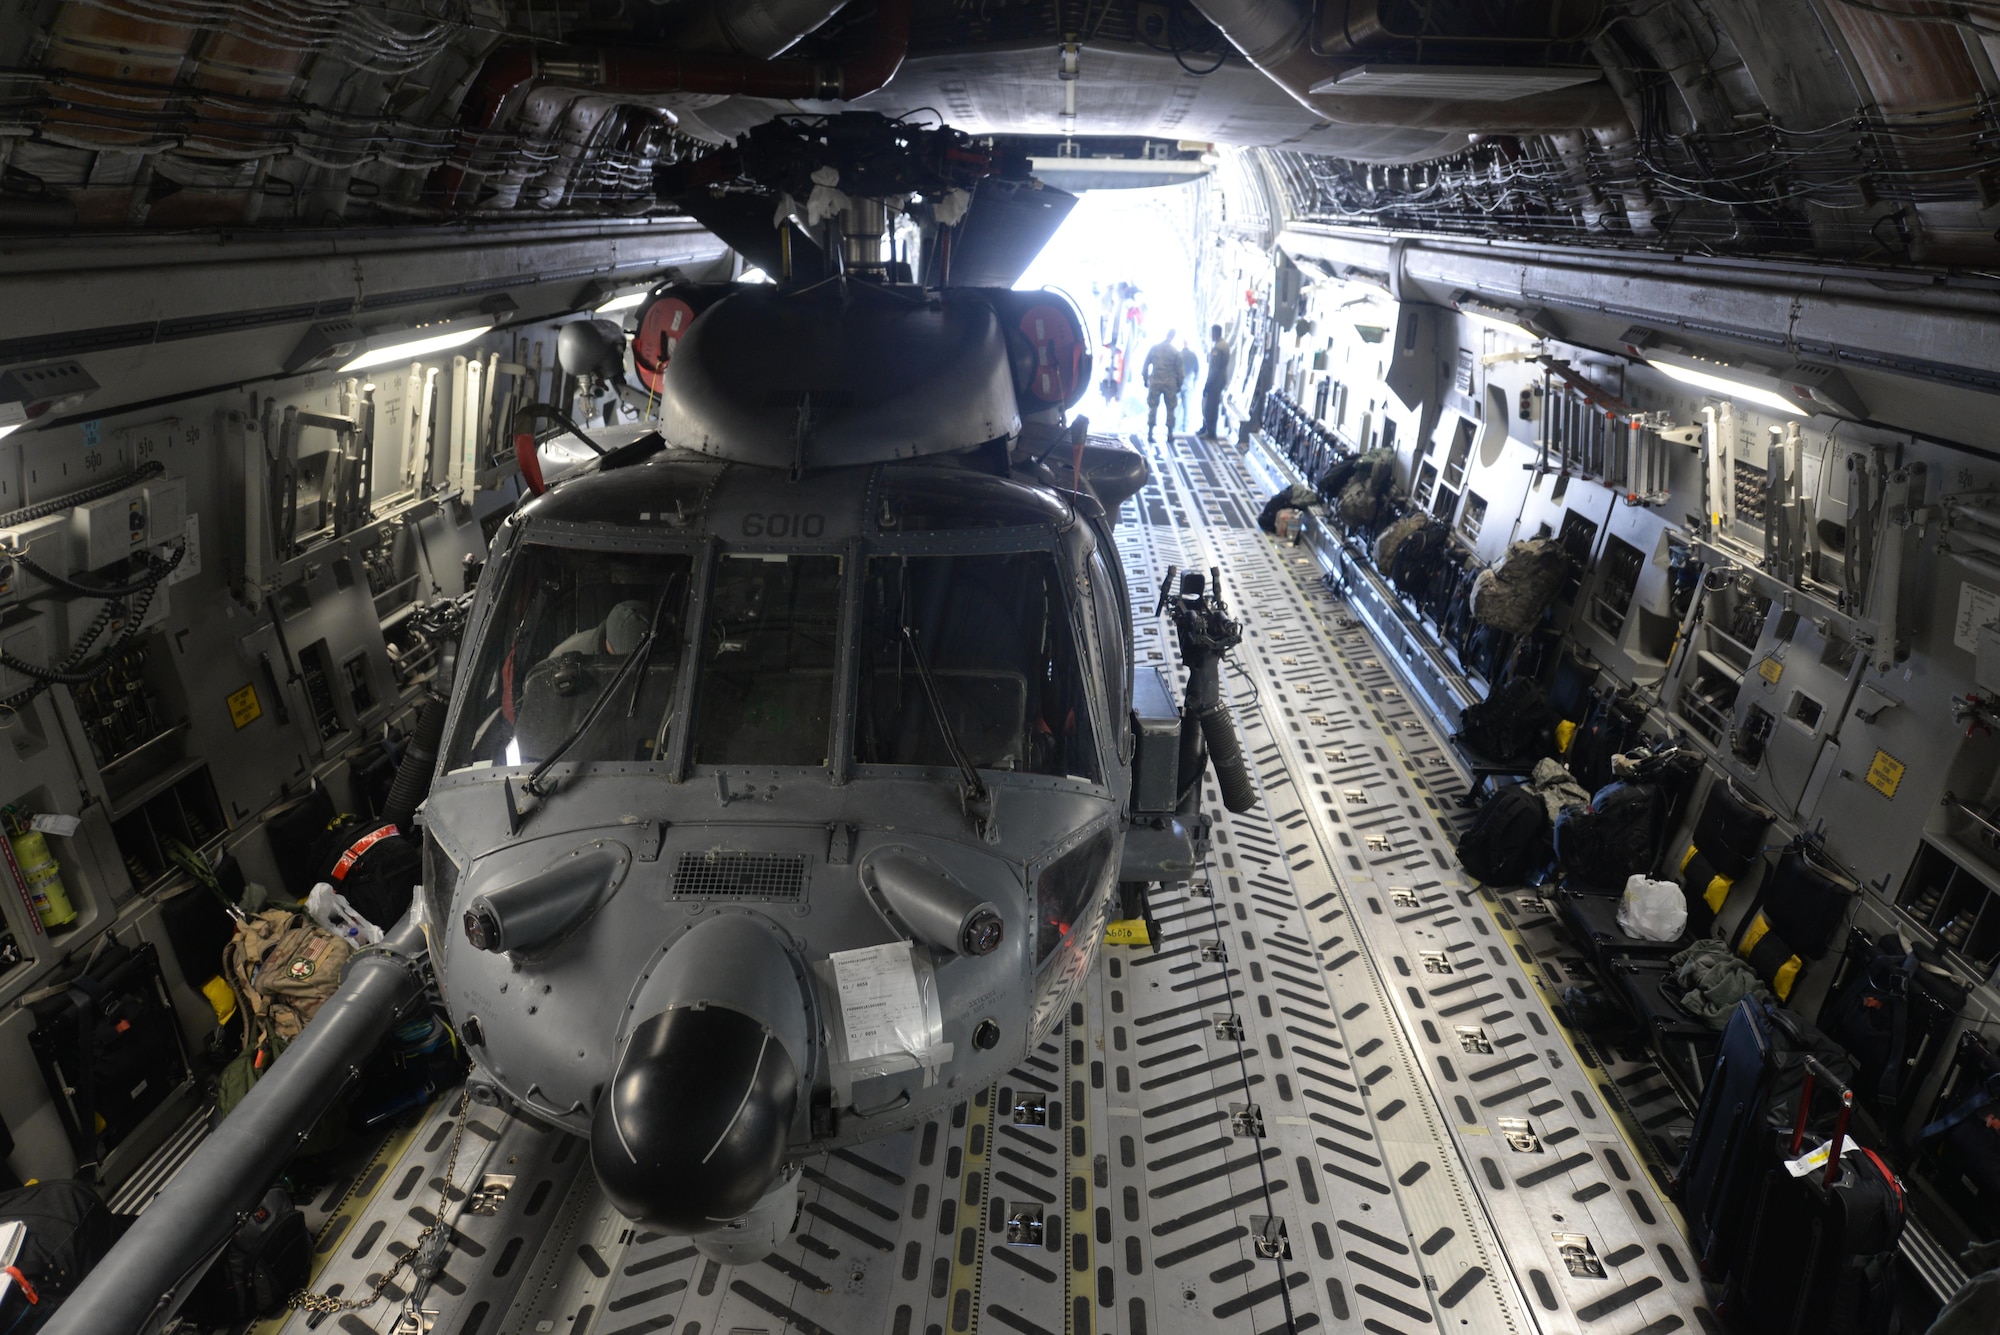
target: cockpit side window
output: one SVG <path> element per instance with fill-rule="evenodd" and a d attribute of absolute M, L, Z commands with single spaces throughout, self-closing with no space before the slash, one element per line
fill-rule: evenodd
<path fill-rule="evenodd" d="M 1102 774 L 1092 734 L 1086 679 L 1055 554 L 1043 551 L 925 556 L 877 555 L 868 560 L 862 594 L 854 751 L 856 763 L 948 766 L 955 763 L 923 690 L 912 653 L 920 653 L 933 678 L 950 727 L 974 767 L 1099 780 Z"/>
<path fill-rule="evenodd" d="M 1092 553 L 1089 562 L 1090 588 L 1105 682 L 1105 696 L 1109 706 L 1109 716 L 1115 727 L 1120 726 L 1130 707 L 1132 666 L 1127 653 L 1129 626 L 1113 576 L 1100 549 Z"/>
<path fill-rule="evenodd" d="M 646 762 L 664 757 L 670 739 L 693 561 L 687 553 L 623 553 L 528 544 L 520 546 L 477 648 L 447 758 L 447 769 L 535 764 L 554 752 L 581 725 L 601 691 L 613 692 L 593 724 L 566 749 L 564 760 Z"/>
<path fill-rule="evenodd" d="M 719 559 L 700 645 L 693 757 L 694 763 L 823 766 L 828 762 L 835 662 L 842 597 L 842 558 L 836 555 L 734 554 Z"/>

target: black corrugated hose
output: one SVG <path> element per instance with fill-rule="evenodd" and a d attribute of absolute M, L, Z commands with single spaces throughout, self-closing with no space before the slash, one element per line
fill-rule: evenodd
<path fill-rule="evenodd" d="M 399 764 L 383 813 L 383 820 L 406 833 L 411 832 L 415 809 L 428 793 L 448 710 L 447 700 L 433 693 L 426 700 L 418 716 L 403 757 Z"/>
<path fill-rule="evenodd" d="M 143 553 L 151 572 L 125 609 L 126 623 L 117 635 L 88 667 L 79 667 L 92 645 L 117 614 L 123 600 L 108 597 L 64 660 L 53 668 L 20 660 L 0 651 L 0 666 L 30 678 L 34 684 L 0 701 L 0 710 L 17 711 L 52 684 L 80 685 L 96 677 L 139 632 L 155 592 L 180 563 L 188 548 L 184 540 L 169 559 L 162 559 L 150 551 Z"/>
<path fill-rule="evenodd" d="M 1254 808 L 1257 802 L 1256 792 L 1248 774 L 1229 705 L 1218 703 L 1198 712 L 1196 716 L 1213 766 L 1224 804 L 1231 813 L 1244 813 Z"/>
<path fill-rule="evenodd" d="M 165 471 L 164 463 L 153 459 L 133 469 L 102 480 L 76 491 L 19 509 L 0 514 L 0 528 L 15 527 L 112 494 L 138 482 L 162 475 Z"/>

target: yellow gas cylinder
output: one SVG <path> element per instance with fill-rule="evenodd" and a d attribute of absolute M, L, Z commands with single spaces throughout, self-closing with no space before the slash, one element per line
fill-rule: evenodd
<path fill-rule="evenodd" d="M 29 896 L 44 927 L 54 929 L 74 922 L 77 915 L 60 878 L 60 867 L 40 831 L 30 830 L 10 836 L 10 842 L 19 871 L 25 883 Z"/>

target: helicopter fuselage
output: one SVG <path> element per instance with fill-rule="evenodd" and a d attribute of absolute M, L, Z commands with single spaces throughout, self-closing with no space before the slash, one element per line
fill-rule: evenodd
<path fill-rule="evenodd" d="M 474 1084 L 546 1121 L 589 1135 L 642 1029 L 661 1012 L 741 1011 L 761 1053 L 749 1093 L 719 1076 L 717 1094 L 745 1107 L 684 1118 L 687 1135 L 748 1136 L 744 1108 L 769 1103 L 745 1171 L 888 1133 L 997 1078 L 1048 1033 L 1090 964 L 1119 869 L 1130 755 L 1130 602 L 1102 514 L 1089 499 L 944 459 L 788 474 L 667 451 L 635 466 L 576 477 L 516 513 L 501 530 L 470 619 L 441 774 L 426 805 L 425 922 L 437 979 L 474 1062 Z M 744 1200 L 725 1192 L 697 1220 L 723 1219 Z M 689 961 L 712 970 L 725 955 L 714 983 L 688 983 Z"/>

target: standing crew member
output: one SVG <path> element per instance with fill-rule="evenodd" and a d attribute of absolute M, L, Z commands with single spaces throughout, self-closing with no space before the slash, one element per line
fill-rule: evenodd
<path fill-rule="evenodd" d="M 1198 355 L 1189 347 L 1183 347 L 1180 354 L 1183 373 L 1183 387 L 1190 386 L 1196 379 L 1199 366 Z M 1184 392 L 1179 397 L 1176 429 L 1185 431 L 1189 411 L 1188 394 Z"/>
<path fill-rule="evenodd" d="M 1230 362 L 1230 351 L 1223 339 L 1223 331 L 1221 325 L 1211 325 L 1211 343 L 1207 358 L 1207 373 L 1203 385 L 1202 397 L 1203 419 L 1200 436 L 1209 440 L 1216 440 L 1221 399 L 1228 378 Z"/>
<path fill-rule="evenodd" d="M 1157 411 L 1164 399 L 1169 433 L 1173 432 L 1173 421 L 1185 373 L 1179 350 L 1175 344 L 1175 331 L 1169 330 L 1165 338 L 1148 352 L 1142 371 L 1148 393 L 1148 441 L 1153 441 Z"/>

